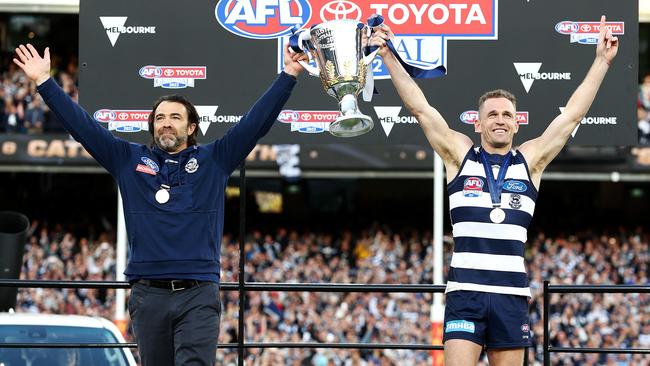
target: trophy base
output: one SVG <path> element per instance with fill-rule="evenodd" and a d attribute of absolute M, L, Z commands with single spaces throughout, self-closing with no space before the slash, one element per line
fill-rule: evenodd
<path fill-rule="evenodd" d="M 374 124 L 370 117 L 362 114 L 351 114 L 353 115 L 341 116 L 329 125 L 329 132 L 336 137 L 353 137 L 362 135 L 372 130 Z"/>

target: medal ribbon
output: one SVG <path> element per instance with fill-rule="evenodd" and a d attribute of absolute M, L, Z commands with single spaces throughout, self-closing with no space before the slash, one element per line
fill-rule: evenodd
<path fill-rule="evenodd" d="M 493 207 L 499 207 L 501 202 L 501 195 L 503 188 L 504 179 L 512 158 L 512 152 L 509 151 L 505 156 L 498 173 L 497 179 L 495 181 L 494 175 L 486 154 L 482 147 L 480 150 L 480 159 L 484 167 L 487 182 L 491 197 Z"/>

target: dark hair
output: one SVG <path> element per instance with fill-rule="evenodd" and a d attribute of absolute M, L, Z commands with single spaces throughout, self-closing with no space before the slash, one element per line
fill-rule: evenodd
<path fill-rule="evenodd" d="M 186 109 L 188 116 L 188 128 L 190 124 L 196 124 L 195 128 L 192 134 L 188 135 L 187 142 L 187 146 L 197 145 L 196 137 L 198 129 L 199 117 L 197 110 L 189 100 L 183 96 L 175 94 L 173 95 L 169 95 L 163 96 L 154 102 L 151 113 L 149 114 L 148 121 L 149 131 L 153 138 L 154 134 L 154 120 L 157 107 L 163 102 L 173 102 L 182 104 Z"/>
<path fill-rule="evenodd" d="M 505 98 L 512 102 L 512 103 L 516 111 L 516 97 L 511 93 L 505 90 L 501 89 L 497 89 L 486 92 L 478 99 L 478 105 L 479 111 L 483 104 L 487 99 L 498 98 Z"/>

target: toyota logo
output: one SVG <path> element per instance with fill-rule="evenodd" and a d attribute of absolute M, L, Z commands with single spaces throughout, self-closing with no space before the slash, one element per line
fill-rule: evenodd
<path fill-rule="evenodd" d="M 351 1 L 345 0 L 336 0 L 328 3 L 324 5 L 321 9 L 320 13 L 320 17 L 322 21 L 326 21 L 344 19 L 349 19 L 360 20 L 362 16 L 362 12 L 360 7 L 356 4 Z"/>

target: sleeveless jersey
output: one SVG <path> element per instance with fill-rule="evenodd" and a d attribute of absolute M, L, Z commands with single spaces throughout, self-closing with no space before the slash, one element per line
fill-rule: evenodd
<path fill-rule="evenodd" d="M 503 183 L 500 208 L 507 214 L 501 223 L 493 223 L 490 218 L 490 212 L 493 208 L 484 166 L 480 159 L 480 147 L 473 147 L 467 153 L 457 175 L 448 185 L 450 212 L 455 246 L 449 270 L 446 292 L 465 290 L 526 296 L 531 297 L 524 257 L 525 243 L 527 239 L 527 230 L 533 215 L 538 192 L 531 180 L 527 164 L 522 154 L 518 151 L 512 151 L 513 155 Z M 495 178 L 498 174 L 498 167 L 492 166 Z"/>

